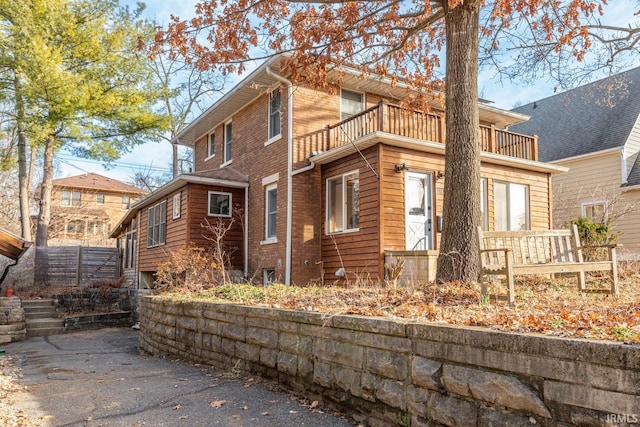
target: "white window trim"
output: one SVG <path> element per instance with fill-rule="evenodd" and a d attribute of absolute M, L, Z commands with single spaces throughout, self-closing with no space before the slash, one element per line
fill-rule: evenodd
<path fill-rule="evenodd" d="M 211 217 L 226 218 L 230 218 L 232 215 L 232 193 L 227 192 L 215 191 L 208 191 L 207 206 L 207 215 Z M 229 198 L 229 212 L 227 215 L 217 214 L 212 214 L 210 211 L 211 204 L 210 203 L 210 198 L 212 194 L 221 195 L 227 195 Z"/>
<path fill-rule="evenodd" d="M 358 227 L 350 229 L 345 229 L 338 231 L 330 231 L 329 226 L 330 226 L 329 213 L 329 181 L 335 180 L 337 178 L 341 177 L 343 182 L 342 189 L 343 193 L 342 196 L 344 205 L 346 186 L 344 183 L 344 177 L 358 172 L 358 180 L 360 173 L 359 169 L 355 169 L 350 171 L 327 178 L 325 182 L 325 212 L 325 231 L 326 235 L 332 235 L 345 234 L 350 233 L 357 232 L 361 229 Z M 343 216 L 346 215 L 343 209 Z M 347 219 L 343 217 L 343 222 Z"/>
<path fill-rule="evenodd" d="M 176 193 L 178 194 L 174 194 L 172 204 L 172 218 L 175 219 L 179 219 L 181 216 L 181 192 Z"/>
<path fill-rule="evenodd" d="M 268 195 L 269 191 L 279 188 L 276 181 L 264 186 L 265 201 L 264 208 L 264 233 L 265 231 L 264 239 L 261 244 L 277 243 L 277 225 L 276 228 L 276 235 L 272 236 L 271 237 L 267 236 L 268 231 L 269 213 Z M 277 201 L 276 203 L 276 222 L 277 220 Z"/>
<path fill-rule="evenodd" d="M 267 101 L 268 105 L 267 108 L 268 116 L 267 120 L 268 124 L 268 130 L 267 134 L 268 140 L 263 144 L 266 146 L 282 138 L 282 92 L 280 89 L 280 85 L 279 87 L 274 88 L 272 92 L 267 96 Z M 280 107 L 279 111 L 280 119 L 280 128 L 279 133 L 271 137 L 268 136 L 271 134 L 271 96 L 275 91 L 279 91 L 280 95 Z"/>
<path fill-rule="evenodd" d="M 273 183 L 277 182 L 279 179 L 279 173 L 275 173 L 273 174 L 263 178 L 262 181 L 262 186 L 266 186 Z"/>
<path fill-rule="evenodd" d="M 342 113 L 343 115 L 342 106 L 342 92 L 345 91 L 353 93 L 361 94 L 362 96 L 362 111 L 366 110 L 366 104 L 367 106 L 366 99 L 366 93 L 355 90 L 352 90 L 348 88 L 342 88 L 341 86 L 340 91 L 340 121 L 344 120 L 348 120 L 346 119 L 342 119 Z"/>
<path fill-rule="evenodd" d="M 606 221 L 608 218 L 608 209 L 606 201 L 607 200 L 601 199 L 597 200 L 594 200 L 581 202 L 581 216 L 586 217 L 586 208 L 590 206 L 601 205 L 603 205 L 604 211 L 604 220 Z"/>
<path fill-rule="evenodd" d="M 228 160 L 227 157 L 227 127 L 230 123 L 232 126 L 231 147 L 233 147 L 233 121 L 229 120 L 224 123 L 223 128 L 223 159 L 224 161 L 221 167 L 225 166 L 231 163 L 233 159 L 232 154 L 233 156 L 233 148 L 232 148 L 231 152 L 231 156 Z"/>
<path fill-rule="evenodd" d="M 215 139 L 215 131 L 212 132 L 207 133 L 206 153 L 207 155 L 204 160 L 205 162 L 215 157 L 216 156 L 215 145 L 214 146 L 214 150 L 213 154 L 209 154 L 210 150 L 210 139 L 213 134 Z"/>

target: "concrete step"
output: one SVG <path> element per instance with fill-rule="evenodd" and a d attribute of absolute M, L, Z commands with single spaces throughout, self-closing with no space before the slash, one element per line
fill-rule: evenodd
<path fill-rule="evenodd" d="M 32 312 L 28 311 L 25 311 L 25 318 L 28 319 L 42 319 L 55 318 L 57 317 L 57 313 L 54 309 L 50 311 L 36 311 Z"/>
<path fill-rule="evenodd" d="M 56 301 L 52 299 L 36 299 L 34 300 L 23 300 L 21 301 L 23 309 L 27 310 L 29 309 L 38 308 L 38 309 L 42 308 L 55 307 L 56 305 Z"/>
<path fill-rule="evenodd" d="M 28 337 L 37 337 L 48 336 L 53 335 L 64 334 L 64 327 L 53 327 L 49 328 L 37 328 L 33 329 L 28 327 L 26 335 Z"/>
<path fill-rule="evenodd" d="M 64 328 L 64 319 L 52 318 L 45 318 L 43 319 L 27 319 L 25 322 L 27 326 L 27 329 L 48 328 L 55 328 L 60 327 Z"/>

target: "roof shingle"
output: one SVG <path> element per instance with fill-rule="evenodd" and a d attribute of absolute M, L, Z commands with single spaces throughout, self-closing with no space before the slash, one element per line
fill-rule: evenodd
<path fill-rule="evenodd" d="M 616 75 L 546 98 L 519 107 L 512 110 L 531 116 L 529 121 L 511 126 L 510 130 L 518 133 L 538 135 L 539 158 L 543 163 L 624 146 L 640 112 L 640 66 Z"/>
<path fill-rule="evenodd" d="M 99 191 L 100 190 L 120 193 L 135 194 L 146 194 L 146 191 L 136 187 L 117 180 L 94 173 L 89 173 L 80 175 L 56 179 L 52 181 L 53 187 L 59 187 L 83 189 Z"/>

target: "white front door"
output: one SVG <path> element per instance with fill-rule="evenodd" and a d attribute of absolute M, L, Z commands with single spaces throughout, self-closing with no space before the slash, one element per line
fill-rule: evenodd
<path fill-rule="evenodd" d="M 431 198 L 431 175 L 411 172 L 406 172 L 405 177 L 406 237 L 406 250 L 429 250 L 433 248 L 432 241 L 432 221 Z"/>

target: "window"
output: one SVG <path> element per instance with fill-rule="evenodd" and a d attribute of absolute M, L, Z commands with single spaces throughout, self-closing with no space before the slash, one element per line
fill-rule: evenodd
<path fill-rule="evenodd" d="M 165 244 L 166 234 L 166 209 L 167 203 L 166 200 L 148 209 L 147 247 L 154 247 Z"/>
<path fill-rule="evenodd" d="M 607 218 L 606 206 L 604 201 L 593 201 L 589 202 L 581 202 L 582 211 L 582 215 L 593 222 L 600 223 L 604 223 Z"/>
<path fill-rule="evenodd" d="M 81 192 L 77 191 L 73 191 L 72 196 L 72 206 L 81 206 Z"/>
<path fill-rule="evenodd" d="M 121 208 L 124 209 L 129 209 L 130 205 L 130 196 L 128 195 L 123 195 L 122 198 L 122 204 Z"/>
<path fill-rule="evenodd" d="M 66 230 L 66 234 L 69 235 L 71 234 L 78 235 L 84 234 L 84 225 L 85 225 L 84 221 L 80 220 L 74 220 L 67 222 Z"/>
<path fill-rule="evenodd" d="M 181 193 L 178 193 L 173 196 L 172 211 L 173 209 L 172 219 L 176 219 L 180 218 L 181 214 Z"/>
<path fill-rule="evenodd" d="M 96 196 L 96 204 L 100 205 L 104 205 L 105 201 L 105 195 L 100 193 L 97 193 Z"/>
<path fill-rule="evenodd" d="M 130 225 L 127 229 L 125 237 L 124 252 L 124 268 L 130 269 L 135 267 L 135 260 L 137 240 L 137 227 L 136 218 L 134 218 Z"/>
<path fill-rule="evenodd" d="M 529 229 L 529 187 L 526 185 L 504 182 L 494 181 L 494 192 L 495 230 L 500 231 L 525 230 Z"/>
<path fill-rule="evenodd" d="M 269 139 L 275 138 L 281 134 L 281 117 L 280 113 L 281 105 L 281 93 L 279 88 L 277 88 L 269 95 L 269 128 L 268 135 Z"/>
<path fill-rule="evenodd" d="M 224 127 L 224 163 L 232 161 L 232 122 L 227 122 Z"/>
<path fill-rule="evenodd" d="M 342 89 L 341 92 L 341 121 L 346 119 L 364 110 L 364 94 L 350 91 Z"/>
<path fill-rule="evenodd" d="M 265 240 L 276 240 L 277 220 L 277 185 L 276 183 L 266 186 L 265 191 Z"/>
<path fill-rule="evenodd" d="M 344 231 L 357 230 L 359 226 L 359 172 L 355 171 L 344 175 L 327 180 L 327 233 L 343 232 Z"/>
<path fill-rule="evenodd" d="M 208 136 L 207 153 L 207 157 L 213 157 L 215 154 L 215 133 L 210 133 Z"/>
<path fill-rule="evenodd" d="M 71 192 L 69 191 L 63 190 L 62 192 L 61 201 L 61 205 L 64 206 L 70 206 L 71 202 Z"/>
<path fill-rule="evenodd" d="M 480 195 L 481 223 L 480 224 L 483 230 L 488 230 L 488 199 L 487 182 L 487 178 L 481 178 Z"/>
<path fill-rule="evenodd" d="M 209 205 L 208 214 L 209 216 L 230 217 L 231 215 L 231 207 L 232 195 L 229 193 L 218 192 L 210 191 L 208 194 L 208 207 Z"/>
<path fill-rule="evenodd" d="M 89 222 L 88 225 L 87 233 L 96 236 L 102 236 L 105 232 L 106 226 L 105 228 L 105 223 L 98 221 L 96 222 Z"/>
<path fill-rule="evenodd" d="M 263 269 L 263 284 L 266 285 L 270 284 L 275 282 L 275 269 Z"/>

